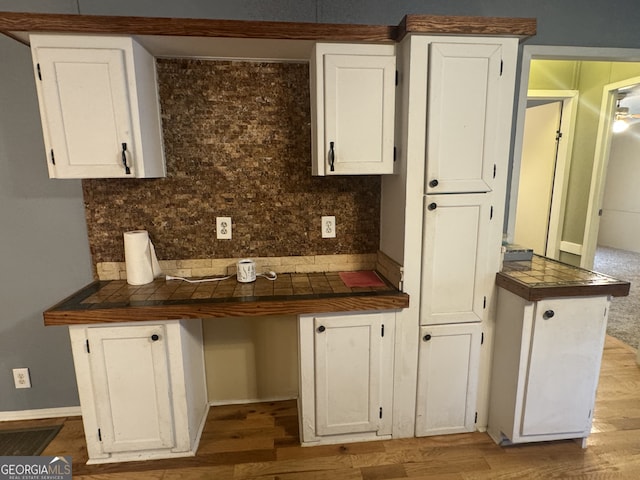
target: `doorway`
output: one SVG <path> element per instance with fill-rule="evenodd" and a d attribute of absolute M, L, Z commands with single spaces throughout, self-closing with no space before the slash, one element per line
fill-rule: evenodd
<path fill-rule="evenodd" d="M 517 203 L 514 238 L 515 243 L 532 249 L 537 254 L 558 259 L 562 232 L 562 224 L 573 140 L 578 92 L 574 90 L 529 90 L 527 100 Z"/>
<path fill-rule="evenodd" d="M 520 162 L 523 148 L 524 128 L 527 108 L 529 80 L 532 60 L 554 60 L 573 61 L 580 65 L 599 64 L 598 68 L 617 70 L 613 73 L 607 69 L 603 77 L 611 79 L 629 78 L 635 75 L 620 76 L 625 73 L 640 69 L 640 65 L 630 62 L 640 62 L 640 49 L 620 49 L 568 47 L 524 46 L 519 96 L 517 100 L 516 121 L 513 156 L 514 160 L 510 178 L 509 211 L 505 228 L 507 241 L 514 241 L 517 202 L 521 167 Z M 587 218 L 591 218 L 593 213 L 599 213 L 603 180 L 607 170 L 593 160 L 596 156 L 593 145 L 587 150 L 583 142 L 576 137 L 574 148 L 574 162 L 579 159 L 578 165 L 572 165 L 570 178 L 567 182 L 567 189 L 571 194 L 567 197 L 571 201 L 561 206 L 568 211 L 561 216 L 557 224 L 559 231 L 558 240 L 559 246 L 557 258 L 562 261 L 591 269 L 595 248 L 591 251 L 589 241 L 594 230 L 587 230 Z M 580 101 L 582 115 L 588 108 L 593 132 L 588 138 L 590 144 L 595 141 L 598 121 L 607 122 L 612 121 L 612 116 L 606 118 L 600 104 L 603 92 L 601 87 L 591 91 L 592 98 L 588 102 Z M 557 257 L 549 248 L 551 242 L 547 241 L 547 256 Z M 576 174 L 582 182 L 581 186 L 573 184 Z M 576 209 L 576 192 L 580 192 L 578 196 L 580 203 Z M 597 222 L 595 222 L 596 230 L 595 242 L 597 238 Z M 585 122 L 580 117 L 579 121 L 584 126 Z M 608 114 L 613 116 L 613 108 Z M 603 145 L 600 141 L 601 150 Z"/>

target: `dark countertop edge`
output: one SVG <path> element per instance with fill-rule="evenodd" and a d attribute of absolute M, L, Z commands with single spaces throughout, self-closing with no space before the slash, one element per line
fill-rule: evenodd
<path fill-rule="evenodd" d="M 129 322 L 134 321 L 173 320 L 187 318 L 210 318 L 275 315 L 291 315 L 351 311 L 406 309 L 409 305 L 409 295 L 398 291 L 384 290 L 361 292 L 276 296 L 231 297 L 227 298 L 151 301 L 111 304 L 107 307 L 99 307 L 90 304 L 78 306 L 78 302 L 96 292 L 104 282 L 94 281 L 45 311 L 43 315 L 45 326 Z"/>
<path fill-rule="evenodd" d="M 605 284 L 592 284 L 578 285 L 574 284 L 558 285 L 529 285 L 522 283 L 502 272 L 496 273 L 496 285 L 505 289 L 529 301 L 536 301 L 549 298 L 564 297 L 594 296 L 609 295 L 616 297 L 628 295 L 630 290 L 630 283 L 625 281 L 620 280 Z"/>

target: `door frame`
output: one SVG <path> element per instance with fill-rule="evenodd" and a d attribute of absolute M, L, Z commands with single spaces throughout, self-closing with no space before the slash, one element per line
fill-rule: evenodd
<path fill-rule="evenodd" d="M 522 153 L 522 149 L 531 60 L 537 59 L 558 60 L 633 62 L 640 62 L 640 49 L 622 48 L 558 46 L 524 45 L 522 49 L 522 60 L 520 72 L 520 81 L 516 98 L 515 113 L 515 128 L 513 134 L 512 166 L 508 180 L 507 190 L 508 214 L 506 218 L 505 229 L 508 241 L 512 241 L 515 227 L 515 213 L 517 198 L 518 182 L 520 171 L 520 161 Z M 588 269 L 594 258 L 586 259 L 584 246 L 562 241 L 561 250 L 581 256 L 581 266 Z M 592 190 L 589 201 L 588 212 L 593 212 L 592 203 L 599 197 Z M 592 172 L 592 188 L 594 181 L 593 177 L 602 174 L 601 169 L 597 169 Z M 590 237 L 597 236 L 597 227 L 595 232 L 590 231 Z M 604 187 L 604 183 L 600 179 L 599 183 Z M 599 207 L 594 211 L 597 213 Z"/>
<path fill-rule="evenodd" d="M 561 240 L 562 236 L 562 222 L 565 210 L 574 133 L 579 94 L 578 90 L 528 90 L 527 95 L 527 100 L 541 100 L 560 101 L 562 105 L 560 121 L 560 130 L 562 134 L 557 146 L 556 159 L 552 189 L 548 230 L 545 255 L 555 259 L 559 258 Z"/>

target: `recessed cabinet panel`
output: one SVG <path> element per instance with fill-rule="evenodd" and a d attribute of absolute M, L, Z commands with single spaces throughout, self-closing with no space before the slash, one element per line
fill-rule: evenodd
<path fill-rule="evenodd" d="M 499 140 L 497 136 L 500 101 L 501 45 L 497 44 L 434 43 L 429 46 L 429 69 L 426 189 L 427 193 L 487 192 L 492 190 L 494 167 L 497 161 L 495 149 Z"/>
<path fill-rule="evenodd" d="M 380 422 L 379 416 L 380 400 L 380 372 L 382 316 L 373 314 L 364 316 L 315 318 L 316 380 L 316 431 L 318 435 L 324 435 L 376 431 Z"/>
<path fill-rule="evenodd" d="M 163 325 L 145 325 L 86 329 L 91 353 L 91 370 L 95 395 L 98 400 L 96 410 L 101 436 L 103 452 L 119 452 L 166 448 L 174 446 L 173 424 L 165 330 Z"/>
<path fill-rule="evenodd" d="M 423 253 L 421 290 L 421 324 L 434 324 L 478 322 L 484 318 L 486 309 L 486 289 L 488 280 L 487 255 L 488 236 L 491 212 L 487 194 L 469 194 L 467 195 L 437 195 L 425 197 Z"/>
<path fill-rule="evenodd" d="M 419 354 L 416 426 L 416 436 L 421 436 L 467 432 L 475 430 L 475 405 L 476 401 L 481 339 L 480 325 L 475 324 L 422 327 Z"/>
<path fill-rule="evenodd" d="M 585 298 L 578 301 L 556 300 L 544 300 L 537 302 L 533 321 L 531 347 L 528 367 L 521 430 L 522 435 L 581 433 L 589 429 L 602 354 L 602 344 L 606 322 L 604 302 L 599 298 Z"/>
<path fill-rule="evenodd" d="M 128 96 L 123 51 L 114 49 L 73 49 L 43 48 L 38 51 L 41 74 L 46 78 L 42 85 L 47 126 L 48 124 L 57 177 L 82 177 L 88 166 L 96 176 L 107 177 L 125 176 L 125 167 L 122 162 L 121 143 L 127 143 L 130 156 L 134 149 L 131 134 L 132 130 L 130 114 L 128 110 Z"/>

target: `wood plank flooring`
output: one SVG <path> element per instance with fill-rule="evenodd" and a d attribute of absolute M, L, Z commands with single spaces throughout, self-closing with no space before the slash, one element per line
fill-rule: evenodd
<path fill-rule="evenodd" d="M 452 480 L 535 479 L 614 479 L 635 480 L 640 478 L 640 369 L 635 362 L 635 350 L 612 337 L 608 337 L 604 353 L 593 430 L 585 450 L 573 441 L 548 442 L 499 448 L 485 433 L 477 433 L 303 448 L 299 446 L 297 412 L 295 401 L 211 408 L 197 456 L 192 458 L 87 466 L 81 418 L 54 419 L 51 423 L 64 422 L 62 430 L 42 455 L 72 455 L 74 478 L 97 480 L 133 479 L 150 480 L 248 479 L 275 480 L 381 480 L 402 478 Z M 3 422 L 0 428 L 11 428 L 32 422 Z M 37 424 L 47 424 L 46 420 L 38 420 Z"/>

